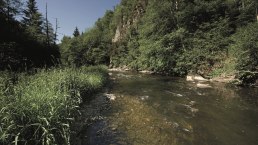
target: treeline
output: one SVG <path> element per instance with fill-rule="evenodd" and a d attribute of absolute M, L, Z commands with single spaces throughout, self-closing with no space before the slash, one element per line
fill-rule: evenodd
<path fill-rule="evenodd" d="M 122 0 L 120 5 L 116 6 L 114 11 L 107 11 L 103 18 L 99 19 L 93 28 L 81 35 L 73 38 L 67 37 L 63 38 L 61 46 L 62 59 L 69 64 L 73 64 L 78 66 L 86 64 L 107 64 L 113 67 L 124 67 L 136 70 L 149 70 L 165 74 L 181 76 L 191 72 L 200 74 L 209 77 L 220 75 L 223 73 L 234 74 L 240 71 L 249 71 L 254 72 L 258 70 L 258 43 L 257 0 L 129 0 Z"/>
<path fill-rule="evenodd" d="M 112 25 L 114 26 L 110 26 L 113 21 L 114 12 L 112 11 L 107 11 L 104 17 L 100 19 L 97 20 L 94 27 L 90 29 L 84 33 L 80 33 L 77 27 L 76 28 L 73 33 L 74 37 L 73 38 L 66 36 L 63 37 L 62 42 L 60 45 L 60 51 L 62 55 L 62 62 L 65 64 L 77 66 L 86 65 L 109 64 L 109 58 L 110 54 L 108 50 L 111 50 L 112 46 L 112 38 L 114 34 L 114 32 L 113 34 L 115 24 Z"/>
<path fill-rule="evenodd" d="M 0 22 L 1 26 L 0 31 L 0 70 L 9 70 L 20 71 L 34 67 L 40 67 L 51 66 L 55 64 L 59 61 L 60 55 L 58 47 L 55 43 L 56 39 L 56 35 L 51 25 L 43 15 L 38 10 L 37 5 L 35 0 L 29 0 L 24 3 L 19 0 L 0 0 Z"/>

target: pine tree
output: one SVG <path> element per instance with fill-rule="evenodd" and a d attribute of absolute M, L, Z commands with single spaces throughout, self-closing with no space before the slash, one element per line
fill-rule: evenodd
<path fill-rule="evenodd" d="M 13 20 L 13 17 L 17 15 L 22 11 L 21 6 L 22 8 L 22 2 L 19 0 L 0 0 L 0 11 L 1 15 L 5 15 L 5 18 L 6 16 L 8 23 L 12 18 Z"/>
<path fill-rule="evenodd" d="M 39 10 L 38 9 L 36 5 L 36 0 L 28 0 L 27 3 L 26 7 L 27 7 L 24 11 L 24 16 L 22 21 L 23 23 L 26 27 L 27 33 L 31 35 L 33 37 L 38 39 L 42 38 L 43 32 L 42 34 L 43 24 L 43 18 L 41 13 L 37 11 Z"/>
<path fill-rule="evenodd" d="M 80 36 L 80 33 L 77 27 L 76 27 L 73 34 L 74 36 L 75 37 L 76 37 Z"/>
<path fill-rule="evenodd" d="M 42 41 L 50 44 L 54 44 L 55 42 L 55 35 L 53 27 L 51 23 L 49 21 L 48 24 L 45 22 L 43 24 L 43 34 L 44 36 Z M 50 42 L 47 42 L 48 41 Z"/>

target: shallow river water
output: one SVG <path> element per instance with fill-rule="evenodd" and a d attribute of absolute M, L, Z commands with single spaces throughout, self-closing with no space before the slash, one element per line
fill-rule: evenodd
<path fill-rule="evenodd" d="M 198 88 L 195 82 L 188 82 L 182 78 L 178 78 L 140 74 L 112 72 L 111 76 L 113 83 L 110 89 L 109 96 L 111 99 L 111 107 L 102 121 L 96 123 L 91 128 L 89 133 L 90 137 L 88 144 L 117 144 L 121 145 L 125 144 L 140 145 L 258 145 L 258 88 L 241 88 L 225 86 L 225 84 L 219 83 L 208 83 L 212 88 Z"/>

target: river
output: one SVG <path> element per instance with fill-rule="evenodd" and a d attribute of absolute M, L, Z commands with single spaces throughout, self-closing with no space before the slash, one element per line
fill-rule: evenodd
<path fill-rule="evenodd" d="M 258 145 L 258 88 L 243 88 L 228 86 L 222 83 L 215 83 L 209 82 L 210 88 L 198 88 L 195 82 L 187 82 L 184 78 L 179 78 L 162 76 L 131 73 L 111 72 L 111 78 L 113 83 L 109 91 L 110 103 L 110 109 L 106 112 L 102 120 L 94 123 L 90 128 L 88 132 L 88 139 L 87 144 L 94 144 L 143 145 Z"/>

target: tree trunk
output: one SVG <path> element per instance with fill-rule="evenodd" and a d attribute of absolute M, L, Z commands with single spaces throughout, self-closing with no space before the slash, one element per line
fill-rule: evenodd
<path fill-rule="evenodd" d="M 10 8 L 11 10 L 10 6 L 10 2 L 11 1 L 7 0 L 7 21 L 9 24 L 11 15 L 10 12 Z"/>
<path fill-rule="evenodd" d="M 55 42 L 53 43 L 56 43 L 57 39 L 57 32 L 59 27 L 58 26 L 58 19 L 56 17 L 56 21 L 55 34 L 55 39 L 54 37 Z"/>
<path fill-rule="evenodd" d="M 46 39 L 47 43 L 48 47 L 50 45 L 49 38 L 49 32 L 48 19 L 47 6 L 47 2 L 46 5 L 46 28 L 47 40 Z"/>

